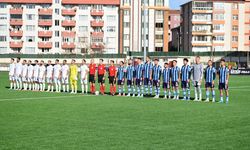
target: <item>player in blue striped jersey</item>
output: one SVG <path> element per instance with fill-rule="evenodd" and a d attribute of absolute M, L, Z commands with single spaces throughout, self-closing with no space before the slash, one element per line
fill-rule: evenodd
<path fill-rule="evenodd" d="M 206 101 L 204 102 L 209 102 L 209 101 L 210 89 L 212 93 L 212 102 L 215 102 L 215 94 L 214 85 L 214 81 L 216 77 L 216 70 L 213 66 L 213 64 L 212 60 L 209 60 L 208 63 L 208 65 L 206 69 L 205 70 L 205 75 L 204 73 L 205 80 L 206 96 Z"/>
<path fill-rule="evenodd" d="M 145 65 L 144 63 L 143 73 L 143 77 L 145 92 L 147 96 L 148 94 L 148 86 L 150 89 L 150 95 L 152 95 L 152 73 L 153 63 L 151 61 L 149 56 L 147 56 L 146 61 Z"/>
<path fill-rule="evenodd" d="M 174 96 L 173 100 L 174 99 L 178 100 L 179 98 L 179 89 L 180 73 L 180 69 L 177 65 L 177 60 L 173 60 L 173 67 L 171 69 L 171 77 L 172 85 Z"/>
<path fill-rule="evenodd" d="M 170 84 L 171 72 L 171 68 L 169 68 L 169 64 L 167 63 L 165 63 L 164 66 L 164 68 L 162 72 L 163 83 L 164 95 L 165 100 L 167 97 L 167 90 L 168 92 L 168 97 L 170 100 L 171 96 Z"/>
<path fill-rule="evenodd" d="M 133 97 L 135 96 L 135 92 L 134 81 L 134 73 L 135 69 L 133 65 L 133 61 L 131 59 L 128 61 L 128 65 L 126 69 L 126 77 L 127 81 L 128 95 L 126 96 L 130 96 L 131 94 L 131 93 L 133 87 Z"/>
<path fill-rule="evenodd" d="M 141 58 L 138 58 L 137 60 L 137 64 L 135 68 L 135 75 L 137 90 L 137 97 L 143 97 L 143 88 L 142 84 L 143 74 L 143 64 L 141 64 Z"/>
<path fill-rule="evenodd" d="M 219 78 L 219 82 L 220 98 L 220 103 L 223 103 L 224 102 L 223 97 L 223 90 L 225 91 L 226 97 L 226 103 L 230 102 L 229 101 L 229 93 L 228 89 L 229 73 L 229 69 L 227 68 L 225 64 L 225 60 L 223 59 L 222 58 L 220 62 L 221 66 L 218 71 Z"/>
<path fill-rule="evenodd" d="M 117 70 L 117 74 L 118 88 L 118 92 L 119 92 L 118 96 L 122 96 L 121 95 L 125 96 L 124 82 L 125 80 L 125 71 L 124 62 L 122 61 L 120 61 L 119 66 Z"/>
<path fill-rule="evenodd" d="M 183 59 L 183 64 L 184 64 L 181 69 L 181 79 L 182 83 L 181 84 L 183 92 L 183 100 L 190 100 L 190 82 L 191 72 L 191 68 L 188 64 L 188 59 L 186 58 Z M 188 95 L 188 96 L 186 95 L 187 93 Z"/>
<path fill-rule="evenodd" d="M 155 88 L 155 97 L 153 98 L 159 98 L 160 94 L 160 82 L 162 70 L 161 66 L 157 63 L 159 63 L 159 60 L 157 59 L 155 59 L 154 62 L 153 70 L 152 71 L 153 85 Z"/>

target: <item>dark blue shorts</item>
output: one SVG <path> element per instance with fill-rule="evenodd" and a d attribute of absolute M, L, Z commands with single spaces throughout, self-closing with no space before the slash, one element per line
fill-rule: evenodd
<path fill-rule="evenodd" d="M 172 87 L 178 87 L 179 86 L 179 82 L 177 81 L 172 81 Z"/>
<path fill-rule="evenodd" d="M 132 86 L 133 84 L 132 80 L 127 80 L 127 86 Z"/>
<path fill-rule="evenodd" d="M 170 83 L 168 83 L 164 82 L 163 85 L 164 90 L 165 89 L 169 89 L 170 87 Z"/>
<path fill-rule="evenodd" d="M 228 90 L 228 85 L 224 83 L 219 83 L 219 90 Z"/>
<path fill-rule="evenodd" d="M 160 82 L 157 80 L 153 80 L 153 86 L 159 87 L 160 86 Z"/>
<path fill-rule="evenodd" d="M 205 87 L 206 88 L 214 88 L 214 84 L 213 86 L 212 82 L 206 82 Z"/>
<path fill-rule="evenodd" d="M 141 86 L 142 85 L 142 81 L 140 79 L 136 79 L 136 86 Z"/>
<path fill-rule="evenodd" d="M 144 85 L 152 85 L 152 80 L 151 80 L 148 78 L 144 78 Z"/>
<path fill-rule="evenodd" d="M 116 84 L 120 85 L 124 85 L 124 81 L 122 80 L 118 80 L 118 83 Z"/>
<path fill-rule="evenodd" d="M 185 89 L 190 87 L 189 82 L 185 81 L 183 81 L 182 80 L 181 87 Z"/>

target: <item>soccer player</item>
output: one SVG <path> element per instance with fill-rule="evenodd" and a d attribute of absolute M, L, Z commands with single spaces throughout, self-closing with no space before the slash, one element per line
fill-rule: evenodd
<path fill-rule="evenodd" d="M 9 77 L 10 85 L 10 89 L 16 89 L 15 73 L 15 62 L 14 58 L 11 58 L 9 68 Z"/>
<path fill-rule="evenodd" d="M 126 96 L 131 96 L 131 91 L 132 89 L 130 88 L 133 88 L 133 97 L 135 97 L 135 90 L 136 92 L 134 85 L 134 76 L 133 78 L 134 74 L 134 67 L 132 63 L 134 62 L 130 59 L 128 62 L 128 65 L 126 69 L 126 77 L 127 81 L 128 95 Z"/>
<path fill-rule="evenodd" d="M 192 68 L 193 76 L 193 84 L 195 88 L 195 100 L 193 101 L 201 101 L 202 99 L 202 93 L 201 86 L 203 75 L 203 66 L 200 61 L 200 57 L 198 56 L 196 56 L 195 60 L 195 64 L 192 66 L 193 70 Z M 199 93 L 199 97 L 198 99 L 198 95 Z"/>
<path fill-rule="evenodd" d="M 57 59 L 56 58 L 53 72 L 54 83 L 56 90 L 56 92 L 61 92 L 61 81 L 60 83 L 61 75 L 61 65 L 59 64 L 59 60 Z M 53 85 L 52 88 L 52 93 L 54 89 L 53 90 Z"/>
<path fill-rule="evenodd" d="M 143 64 L 141 64 L 141 58 L 138 58 L 137 60 L 137 64 L 135 68 L 136 83 L 137 89 L 137 97 L 143 97 L 143 92 L 144 94 L 143 89 L 142 83 L 143 75 Z"/>
<path fill-rule="evenodd" d="M 93 94 L 95 94 L 95 85 L 96 71 L 96 64 L 94 63 L 94 59 L 91 59 L 91 61 L 89 67 L 89 76 L 90 88 L 90 92 Z"/>
<path fill-rule="evenodd" d="M 223 97 L 223 90 L 225 91 L 226 97 L 226 103 L 230 102 L 229 101 L 229 93 L 228 89 L 229 75 L 229 70 L 226 66 L 225 61 L 224 59 L 221 59 L 220 64 L 221 66 L 218 71 L 219 78 L 219 82 L 220 98 L 220 103 L 223 103 L 224 102 Z"/>
<path fill-rule="evenodd" d="M 72 90 L 71 93 L 76 94 L 77 92 L 77 83 L 78 77 L 77 79 L 78 72 L 78 68 L 76 64 L 74 63 L 77 62 L 73 59 L 70 66 L 70 76 L 71 90 Z"/>
<path fill-rule="evenodd" d="M 162 72 L 163 76 L 163 82 L 164 96 L 165 100 L 167 97 L 167 90 L 168 92 L 168 96 L 169 100 L 171 98 L 170 83 L 171 72 L 171 68 L 170 68 L 168 63 L 165 63 L 164 65 L 163 74 Z"/>
<path fill-rule="evenodd" d="M 35 60 L 35 65 L 33 69 L 33 89 L 34 91 L 38 91 L 39 87 L 38 76 L 39 78 L 39 65 L 38 60 Z"/>
<path fill-rule="evenodd" d="M 27 85 L 28 87 L 27 82 L 27 74 L 28 70 L 27 61 L 25 60 L 23 60 L 22 73 L 22 81 L 24 90 L 27 90 Z"/>
<path fill-rule="evenodd" d="M 120 61 L 119 66 L 117 72 L 118 89 L 119 95 L 117 96 L 121 96 L 121 95 L 125 96 L 124 82 L 125 80 L 125 71 L 124 62 L 122 61 Z"/>
<path fill-rule="evenodd" d="M 45 78 L 46 68 L 44 64 L 44 62 L 45 61 L 41 60 L 39 70 L 39 79 L 40 91 L 44 91 L 45 89 Z"/>
<path fill-rule="evenodd" d="M 209 102 L 209 98 L 210 92 L 209 90 L 211 90 L 212 94 L 212 102 L 215 102 L 215 94 L 214 85 L 214 81 L 216 77 L 216 70 L 213 66 L 213 64 L 212 60 L 209 60 L 208 63 L 208 65 L 205 71 L 205 75 L 204 73 L 205 77 L 204 75 L 205 80 L 206 84 L 205 82 L 206 94 L 206 101 L 204 102 Z"/>
<path fill-rule="evenodd" d="M 116 82 L 116 71 L 117 73 L 116 68 L 114 64 L 114 61 L 112 60 L 111 59 L 109 69 L 108 74 L 109 72 L 109 79 L 110 89 L 110 93 L 113 97 L 115 95 L 116 91 L 116 84 L 115 86 Z"/>
<path fill-rule="evenodd" d="M 21 61 L 19 57 L 16 59 L 17 62 L 15 66 L 15 76 L 16 80 L 17 90 L 22 90 L 22 81 L 21 77 L 23 76 L 21 76 L 22 70 L 22 63 L 19 61 Z"/>
<path fill-rule="evenodd" d="M 34 65 L 33 67 L 32 62 L 30 59 L 28 62 L 28 76 L 27 80 L 29 89 L 30 90 L 34 89 L 33 79 L 34 69 Z"/>
<path fill-rule="evenodd" d="M 52 88 L 53 90 L 53 71 L 54 67 L 50 64 L 52 63 L 50 59 L 48 62 L 48 63 L 46 71 L 46 76 L 48 87 L 47 91 L 48 93 L 51 89 L 51 92 L 53 92 Z"/>
<path fill-rule="evenodd" d="M 153 72 L 152 70 L 153 74 L 153 85 L 155 88 L 155 97 L 153 98 L 159 98 L 160 94 L 160 82 L 162 70 L 161 66 L 157 63 L 159 63 L 159 61 L 160 60 L 156 59 L 154 61 Z"/>
<path fill-rule="evenodd" d="M 98 82 L 100 85 L 100 91 L 102 95 L 104 95 L 105 89 L 105 81 L 106 67 L 103 63 L 103 59 L 101 59 L 99 60 L 98 71 Z"/>
<path fill-rule="evenodd" d="M 144 65 L 143 72 L 143 77 L 145 92 L 147 96 L 148 94 L 148 86 L 150 89 L 150 95 L 152 95 L 152 73 L 153 63 L 151 61 L 149 56 L 147 56 L 146 61 Z"/>
<path fill-rule="evenodd" d="M 171 69 L 171 78 L 173 91 L 174 95 L 173 99 L 178 100 L 179 100 L 179 89 L 180 73 L 180 69 L 177 65 L 177 60 L 173 60 L 173 67 Z"/>
<path fill-rule="evenodd" d="M 67 64 L 67 60 L 63 60 L 62 71 L 62 76 L 61 80 L 63 91 L 64 92 L 69 92 L 69 66 Z"/>
<path fill-rule="evenodd" d="M 186 58 L 183 59 L 183 64 L 184 64 L 181 69 L 181 79 L 182 83 L 181 84 L 183 92 L 183 100 L 188 100 L 189 102 L 190 98 L 190 82 L 191 72 L 191 68 L 188 64 L 188 59 Z M 188 96 L 186 95 L 187 93 L 188 95 Z"/>
<path fill-rule="evenodd" d="M 87 95 L 88 91 L 88 82 L 87 84 L 88 80 L 87 79 L 88 75 L 87 75 L 89 71 L 89 69 L 87 65 L 86 66 L 86 61 L 84 58 L 82 61 L 82 65 L 80 66 L 80 70 L 81 84 L 82 93 L 84 94 L 84 90 L 85 91 Z"/>

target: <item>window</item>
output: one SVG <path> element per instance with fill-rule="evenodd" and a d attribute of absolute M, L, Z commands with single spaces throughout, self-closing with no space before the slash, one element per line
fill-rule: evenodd
<path fill-rule="evenodd" d="M 214 41 L 224 41 L 224 36 L 222 35 L 217 35 L 216 37 L 215 35 Z"/>
<path fill-rule="evenodd" d="M 116 16 L 114 15 L 109 15 L 108 17 L 107 15 L 107 20 L 108 22 L 112 22 L 116 21 Z"/>
<path fill-rule="evenodd" d="M 6 32 L 7 30 L 7 25 L 0 25 L 0 31 L 2 32 Z"/>
<path fill-rule="evenodd" d="M 234 42 L 238 42 L 238 36 L 232 36 L 232 41 Z"/>
<path fill-rule="evenodd" d="M 35 42 L 35 36 L 26 36 L 26 42 Z"/>
<path fill-rule="evenodd" d="M 60 15 L 60 11 L 57 7 L 55 10 L 55 14 Z"/>
<path fill-rule="evenodd" d="M 35 9 L 35 5 L 31 4 L 29 4 L 25 6 L 27 7 L 25 8 L 30 9 Z"/>
<path fill-rule="evenodd" d="M 55 26 L 59 26 L 60 24 L 59 20 L 55 20 Z"/>
<path fill-rule="evenodd" d="M 83 43 L 88 43 L 88 37 L 79 37 L 78 40 L 78 42 Z"/>
<path fill-rule="evenodd" d="M 238 15 L 233 15 L 233 20 L 238 20 Z"/>
<path fill-rule="evenodd" d="M 60 0 L 55 0 L 55 3 L 58 4 L 60 3 Z"/>
<path fill-rule="evenodd" d="M 164 4 L 164 0 L 155 0 L 155 5 L 158 6 L 163 6 Z"/>
<path fill-rule="evenodd" d="M 5 4 L 0 4 L 0 8 L 7 8 L 7 5 Z"/>
<path fill-rule="evenodd" d="M 0 47 L 0 54 L 8 53 L 7 52 L 7 47 Z"/>
<path fill-rule="evenodd" d="M 6 36 L 0 36 L 0 42 L 5 42 L 7 40 Z"/>
<path fill-rule="evenodd" d="M 214 30 L 220 31 L 224 31 L 224 25 L 222 24 L 215 24 L 214 26 Z"/>
<path fill-rule="evenodd" d="M 55 42 L 55 47 L 58 48 L 59 48 L 59 42 Z"/>
<path fill-rule="evenodd" d="M 212 16 L 210 15 L 212 14 L 194 14 L 193 16 L 193 20 L 196 21 L 211 21 Z"/>
<path fill-rule="evenodd" d="M 203 42 L 207 42 L 210 41 L 211 37 L 207 36 L 193 36 L 193 41 Z"/>
<path fill-rule="evenodd" d="M 59 31 L 55 31 L 55 37 L 59 37 L 60 36 L 60 32 Z"/>
<path fill-rule="evenodd" d="M 116 38 L 114 37 L 107 37 L 106 39 L 106 43 L 107 45 L 111 45 L 115 43 L 116 41 L 115 42 Z"/>
<path fill-rule="evenodd" d="M 0 20 L 7 20 L 7 14 L 0 14 Z"/>
<path fill-rule="evenodd" d="M 35 47 L 25 47 L 25 53 L 30 54 L 34 54 L 35 52 Z"/>
<path fill-rule="evenodd" d="M 79 32 L 88 32 L 88 26 L 79 26 Z"/>
<path fill-rule="evenodd" d="M 123 0 L 124 5 L 130 5 L 130 0 Z"/>
<path fill-rule="evenodd" d="M 214 46 L 214 50 L 217 51 L 223 51 L 224 50 L 224 46 Z"/>
<path fill-rule="evenodd" d="M 214 16 L 214 20 L 224 20 L 224 14 L 215 14 Z"/>
<path fill-rule="evenodd" d="M 28 14 L 26 15 L 27 19 L 28 20 L 35 20 L 35 14 Z"/>
<path fill-rule="evenodd" d="M 107 26 L 107 32 L 116 32 L 116 30 L 115 26 Z"/>
<path fill-rule="evenodd" d="M 82 21 L 88 21 L 88 16 L 86 15 L 79 15 L 79 20 Z"/>
<path fill-rule="evenodd" d="M 234 31 L 238 31 L 238 26 L 233 26 L 232 29 Z"/>
<path fill-rule="evenodd" d="M 79 9 L 82 10 L 88 10 L 88 5 L 79 5 Z"/>
<path fill-rule="evenodd" d="M 129 16 L 130 14 L 129 10 L 124 10 L 124 16 Z"/>
<path fill-rule="evenodd" d="M 126 46 L 124 46 L 124 52 L 129 52 L 130 51 L 130 47 Z"/>
<path fill-rule="evenodd" d="M 70 37 L 63 37 L 62 41 L 65 42 L 74 42 L 74 38 Z"/>
<path fill-rule="evenodd" d="M 217 9 L 221 9 L 219 10 L 224 9 L 224 3 L 219 3 L 215 2 L 217 3 L 214 2 L 214 8 Z"/>
<path fill-rule="evenodd" d="M 92 42 L 97 43 L 102 43 L 103 42 L 103 38 L 97 38 L 99 37 L 95 38 L 92 38 Z"/>
<path fill-rule="evenodd" d="M 124 28 L 129 28 L 130 27 L 130 23 L 128 22 L 124 22 Z"/>
<path fill-rule="evenodd" d="M 193 31 L 198 32 L 211 32 L 211 26 L 209 25 L 194 25 L 193 27 Z"/>
<path fill-rule="evenodd" d="M 237 3 L 233 3 L 232 6 L 233 9 L 238 9 L 238 4 Z"/>
<path fill-rule="evenodd" d="M 26 25 L 26 31 L 35 31 L 35 25 Z"/>
<path fill-rule="evenodd" d="M 129 40 L 129 34 L 124 34 L 124 37 L 123 35 L 124 40 Z"/>
<path fill-rule="evenodd" d="M 199 2 L 194 1 L 193 4 L 193 9 L 198 10 L 212 10 L 213 8 L 213 2 L 206 2 L 208 1 L 203 2 L 197 1 Z"/>

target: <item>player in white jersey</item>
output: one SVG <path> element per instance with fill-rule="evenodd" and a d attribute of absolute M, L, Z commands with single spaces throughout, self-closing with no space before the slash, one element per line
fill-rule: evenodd
<path fill-rule="evenodd" d="M 33 89 L 34 91 L 38 91 L 39 89 L 39 84 L 38 80 L 39 72 L 39 65 L 38 60 L 35 60 L 35 65 L 33 69 Z"/>
<path fill-rule="evenodd" d="M 48 87 L 47 91 L 49 92 L 51 89 L 52 91 L 53 92 L 52 88 L 53 90 L 53 68 L 54 68 L 51 64 L 51 59 L 50 61 L 49 59 L 48 64 L 46 71 L 46 76 Z"/>
<path fill-rule="evenodd" d="M 9 77 L 10 85 L 10 89 L 14 89 L 12 88 L 16 89 L 15 73 L 15 65 L 14 58 L 11 58 L 9 68 Z"/>
<path fill-rule="evenodd" d="M 32 64 L 32 62 L 30 59 L 28 62 L 28 71 L 27 75 L 28 73 L 27 77 L 27 81 L 29 89 L 30 90 L 32 90 L 33 80 L 33 74 L 34 68 Z"/>
<path fill-rule="evenodd" d="M 53 79 L 56 90 L 56 92 L 60 92 L 61 90 L 61 81 L 60 83 L 61 75 L 61 64 L 60 66 L 59 61 L 60 60 L 56 59 L 54 67 L 53 76 L 54 79 Z"/>
<path fill-rule="evenodd" d="M 194 63 L 192 68 L 193 72 L 193 84 L 195 88 L 195 100 L 193 101 L 202 101 L 202 92 L 201 87 L 203 76 L 203 66 L 201 62 L 200 61 L 200 57 L 198 56 L 196 56 L 195 61 L 195 65 Z M 198 97 L 199 94 L 199 99 Z"/>
<path fill-rule="evenodd" d="M 69 66 L 67 64 L 67 60 L 63 60 L 62 71 L 62 76 L 61 83 L 62 81 L 63 92 L 67 91 L 68 93 L 69 91 Z"/>
<path fill-rule="evenodd" d="M 44 62 L 43 59 L 40 63 L 39 70 L 39 79 L 40 91 L 44 91 L 45 89 L 45 79 L 46 67 L 44 66 Z"/>
<path fill-rule="evenodd" d="M 22 73 L 22 81 L 24 90 L 27 90 L 27 85 L 28 87 L 27 82 L 27 74 L 28 70 L 27 61 L 25 60 L 23 60 Z"/>
<path fill-rule="evenodd" d="M 22 81 L 21 79 L 22 75 L 21 77 L 22 71 L 22 63 L 20 62 L 20 58 L 17 58 L 17 62 L 15 68 L 15 77 L 18 91 L 19 90 L 23 89 L 22 88 Z"/>
<path fill-rule="evenodd" d="M 89 69 L 87 65 L 86 66 L 86 61 L 84 58 L 82 61 L 82 65 L 81 65 L 79 70 L 81 79 L 80 78 L 81 82 L 81 85 L 82 93 L 86 92 L 87 95 L 88 89 L 88 78 L 87 80 Z"/>

